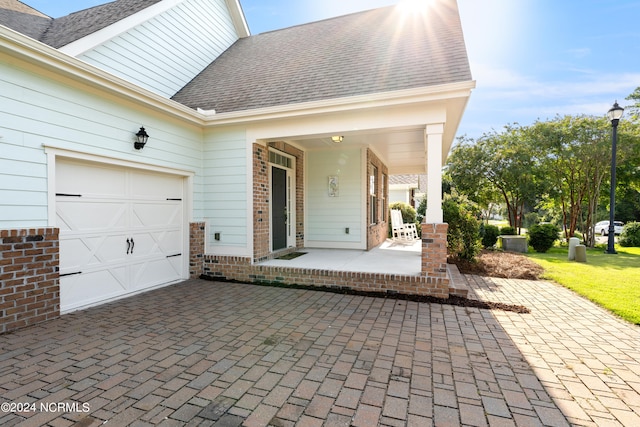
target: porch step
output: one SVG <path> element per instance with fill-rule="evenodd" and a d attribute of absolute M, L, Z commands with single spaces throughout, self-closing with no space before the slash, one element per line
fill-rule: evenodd
<path fill-rule="evenodd" d="M 459 271 L 455 264 L 447 264 L 447 271 L 450 283 L 449 286 L 449 295 L 467 298 L 469 289 L 469 286 L 465 278 Z"/>

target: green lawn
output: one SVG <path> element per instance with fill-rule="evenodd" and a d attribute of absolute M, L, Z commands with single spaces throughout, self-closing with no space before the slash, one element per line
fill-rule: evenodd
<path fill-rule="evenodd" d="M 587 249 L 587 263 L 579 263 L 568 260 L 568 247 L 560 248 L 556 247 L 545 253 L 529 253 L 528 256 L 545 268 L 545 278 L 550 279 L 586 297 L 628 321 L 640 325 L 640 248 L 627 248 L 615 247 L 619 254 L 613 255 L 605 254 L 603 248 Z"/>

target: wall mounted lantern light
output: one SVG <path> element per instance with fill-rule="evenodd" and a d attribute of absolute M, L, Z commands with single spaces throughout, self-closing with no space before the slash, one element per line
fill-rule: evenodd
<path fill-rule="evenodd" d="M 149 136 L 145 130 L 144 127 L 140 127 L 140 129 L 136 134 L 136 139 L 134 143 L 134 148 L 137 150 L 144 148 L 145 144 L 146 144 L 149 137 Z"/>
<path fill-rule="evenodd" d="M 334 144 L 337 144 L 342 142 L 344 138 L 343 136 L 332 136 L 331 139 Z"/>

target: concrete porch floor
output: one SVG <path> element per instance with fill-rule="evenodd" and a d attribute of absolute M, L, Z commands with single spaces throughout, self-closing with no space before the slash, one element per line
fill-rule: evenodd
<path fill-rule="evenodd" d="M 421 260 L 422 240 L 404 242 L 387 239 L 383 244 L 369 251 L 349 249 L 327 249 L 305 248 L 296 251 L 306 253 L 294 259 L 273 259 L 259 263 L 259 265 L 296 268 L 379 273 L 389 274 L 412 275 L 419 276 L 421 271 Z"/>

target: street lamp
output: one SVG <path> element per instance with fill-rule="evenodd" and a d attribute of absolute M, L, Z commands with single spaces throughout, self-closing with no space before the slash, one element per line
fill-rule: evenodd
<path fill-rule="evenodd" d="M 607 116 L 611 122 L 612 126 L 612 148 L 611 171 L 610 194 L 610 209 L 608 235 L 608 244 L 605 253 L 610 254 L 617 254 L 614 247 L 615 229 L 614 221 L 615 213 L 615 197 L 616 175 L 616 155 L 617 133 L 617 128 L 619 121 L 623 114 L 624 110 L 616 101 L 611 109 L 607 112 Z"/>

